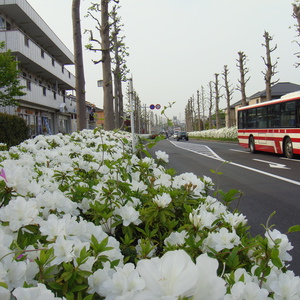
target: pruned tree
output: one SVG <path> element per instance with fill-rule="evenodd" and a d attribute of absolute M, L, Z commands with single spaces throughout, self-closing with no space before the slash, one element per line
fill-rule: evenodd
<path fill-rule="evenodd" d="M 101 0 L 101 4 L 96 3 L 92 3 L 92 4 L 88 11 L 88 15 L 95 20 L 96 24 L 95 28 L 100 34 L 100 40 L 95 38 L 92 30 L 87 30 L 90 34 L 90 41 L 97 44 L 99 48 L 94 48 L 93 44 L 86 45 L 87 48 L 94 51 L 101 51 L 102 56 L 100 60 L 93 60 L 94 64 L 102 63 L 103 87 L 103 98 L 104 120 L 104 130 L 111 130 L 115 128 L 113 93 L 112 71 L 111 64 L 111 52 L 112 48 L 111 44 L 110 33 L 111 27 L 109 13 L 109 3 L 112 1 L 119 4 L 119 0 Z M 101 22 L 94 14 L 100 13 L 101 17 Z"/>
<path fill-rule="evenodd" d="M 112 70 L 114 78 L 114 97 L 115 103 L 114 107 L 115 115 L 115 120 L 116 128 L 121 128 L 123 124 L 124 118 L 123 97 L 122 86 L 122 82 L 127 80 L 126 76 L 129 72 L 126 63 L 126 58 L 129 54 L 128 53 L 128 49 L 124 42 L 124 36 L 120 36 L 121 29 L 123 25 L 119 23 L 122 21 L 117 12 L 120 7 L 116 5 L 114 5 L 110 14 L 112 21 L 112 30 L 111 34 L 112 50 L 113 54 L 112 58 L 113 68 Z"/>
<path fill-rule="evenodd" d="M 4 107 L 7 106 L 18 106 L 18 99 L 16 98 L 27 94 L 22 91 L 25 87 L 20 85 L 18 63 L 15 59 L 15 57 L 11 54 L 11 50 L 4 51 L 5 46 L 5 42 L 0 42 L 0 106 Z"/>
<path fill-rule="evenodd" d="M 246 77 L 249 72 L 249 69 L 246 67 L 247 57 L 244 52 L 240 51 L 241 52 L 238 52 L 239 57 L 237 61 L 237 65 L 236 66 L 238 67 L 240 74 L 240 78 L 238 81 L 239 83 L 236 89 L 240 91 L 241 93 L 242 98 L 241 101 L 241 106 L 245 106 L 247 105 L 246 96 L 246 85 L 247 83 L 250 79 L 250 77 Z"/>
<path fill-rule="evenodd" d="M 200 132 L 201 130 L 201 117 L 200 102 L 200 93 L 198 89 L 197 91 L 197 118 L 198 128 L 197 128 Z"/>
<path fill-rule="evenodd" d="M 277 49 L 277 45 L 275 45 L 272 49 L 269 43 L 273 40 L 273 36 L 272 38 L 267 31 L 265 31 L 263 36 L 266 42 L 261 45 L 264 46 L 266 50 L 266 57 L 262 57 L 263 60 L 266 67 L 266 70 L 261 72 L 263 73 L 266 85 L 266 101 L 268 101 L 272 99 L 271 90 L 271 86 L 278 82 L 280 80 L 279 79 L 275 81 L 272 82 L 272 78 L 277 72 L 275 71 L 278 63 L 278 59 L 277 57 L 276 62 L 272 65 L 271 57 L 271 53 L 275 51 Z"/>
<path fill-rule="evenodd" d="M 208 108 L 208 117 L 209 129 L 212 129 L 213 126 L 212 121 L 212 113 L 214 104 L 213 99 L 213 83 L 211 80 L 209 83 L 209 91 Z"/>
<path fill-rule="evenodd" d="M 217 73 L 215 73 L 215 80 L 214 84 L 215 90 L 215 101 L 216 117 L 216 129 L 219 129 L 220 125 L 219 112 L 219 107 L 220 95 L 219 82 L 218 78 L 219 74 Z"/>
<path fill-rule="evenodd" d="M 231 125 L 232 127 L 230 115 L 231 117 L 230 108 L 230 104 L 234 90 L 229 82 L 228 75 L 229 77 L 229 73 L 230 73 L 227 65 L 224 65 L 224 70 L 222 74 L 223 76 L 224 84 L 223 86 L 225 90 L 225 96 L 227 105 L 226 112 L 226 125 L 227 127 L 231 127 Z"/>
<path fill-rule="evenodd" d="M 192 131 L 193 129 L 193 101 L 192 97 L 190 97 L 186 106 L 185 111 L 186 130 L 187 131 Z"/>
<path fill-rule="evenodd" d="M 300 2 L 298 1 L 294 1 L 296 2 L 292 4 L 293 8 L 293 14 L 292 16 L 296 19 L 297 23 L 296 27 L 297 35 L 299 38 L 300 36 Z M 298 52 L 295 54 L 299 60 L 300 57 L 300 52 Z M 299 67 L 300 63 L 298 62 L 294 64 L 296 65 L 294 66 Z M 300 42 L 296 41 L 299 46 L 300 46 Z"/>
<path fill-rule="evenodd" d="M 205 121 L 205 112 L 206 102 L 205 91 L 203 86 L 201 86 L 201 93 L 200 98 L 202 106 L 202 129 L 205 130 L 205 125 L 204 127 Z"/>
<path fill-rule="evenodd" d="M 86 118 L 86 108 L 85 97 L 86 93 L 85 88 L 85 84 L 84 69 L 83 60 L 82 37 L 81 31 L 80 8 L 80 0 L 72 0 L 72 14 L 73 34 L 74 52 L 75 74 L 75 81 L 76 99 L 77 121 L 77 130 L 82 131 L 80 130 L 86 129 L 87 125 Z"/>

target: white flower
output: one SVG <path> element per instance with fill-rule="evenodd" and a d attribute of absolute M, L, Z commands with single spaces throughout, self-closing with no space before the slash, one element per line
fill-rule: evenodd
<path fill-rule="evenodd" d="M 136 211 L 134 207 L 127 205 L 126 205 L 119 208 L 115 208 L 115 214 L 120 216 L 121 217 L 123 221 L 123 225 L 126 226 L 130 225 L 130 223 L 132 223 L 136 225 L 140 224 L 141 221 L 140 221 L 139 217 L 140 215 L 138 211 Z"/>
<path fill-rule="evenodd" d="M 166 152 L 159 150 L 155 152 L 155 154 L 158 160 L 159 159 L 160 159 L 166 162 L 167 164 L 169 161 L 169 156 Z"/>
<path fill-rule="evenodd" d="M 152 201 L 156 203 L 158 207 L 164 208 L 168 206 L 171 203 L 172 199 L 170 195 L 171 194 L 165 193 L 161 194 L 163 195 L 156 195 L 154 199 L 152 199 L 154 200 Z"/>
<path fill-rule="evenodd" d="M 224 280 L 217 276 L 218 262 L 216 259 L 210 258 L 207 254 L 203 254 L 196 258 L 196 264 L 198 271 L 198 280 L 196 286 L 195 297 L 194 295 L 193 300 L 218 300 L 222 299 L 226 292 L 226 283 Z"/>
<path fill-rule="evenodd" d="M 19 287 L 14 290 L 13 293 L 17 300 L 52 300 L 65 299 L 63 298 L 54 297 L 56 296 L 49 290 L 48 290 L 44 284 L 39 283 L 37 287 L 25 288 Z"/>
<path fill-rule="evenodd" d="M 279 275 L 277 280 L 270 283 L 270 287 L 273 292 L 275 293 L 274 295 L 274 299 L 279 300 L 286 300 L 284 299 L 295 300 L 300 299 L 300 278 L 295 276 L 292 272 L 286 272 L 288 273 L 283 273 Z"/>
<path fill-rule="evenodd" d="M 11 298 L 11 294 L 9 290 L 1 286 L 0 287 L 0 299 L 3 300 L 10 300 Z"/>
<path fill-rule="evenodd" d="M 238 235 L 236 233 L 234 229 L 233 228 L 233 232 L 229 232 L 227 228 L 222 227 L 219 231 L 220 232 L 214 232 L 210 233 L 204 242 L 204 247 L 208 250 L 206 251 L 210 251 L 209 248 L 211 248 L 217 251 L 218 252 L 224 249 L 232 249 L 232 248 L 240 243 L 240 239 Z"/>
<path fill-rule="evenodd" d="M 286 252 L 293 249 L 293 247 L 285 234 L 281 234 L 278 230 L 274 229 L 272 232 L 272 230 L 268 230 L 265 234 L 268 240 L 268 244 L 270 248 L 273 248 L 275 245 L 274 241 L 275 243 L 276 240 L 280 240 L 279 247 L 279 258 L 283 261 L 291 261 L 292 259 L 291 255 Z"/>
<path fill-rule="evenodd" d="M 26 196 L 27 192 L 27 187 L 29 183 L 29 179 L 30 177 L 26 167 L 21 166 L 17 165 L 17 162 L 12 160 L 6 160 L 0 163 L 2 164 L 3 168 L 1 172 L 0 180 L 5 180 L 6 184 L 9 188 L 13 188 L 16 191 L 21 195 Z"/>
<path fill-rule="evenodd" d="M 239 213 L 233 213 L 229 212 L 225 214 L 224 214 L 223 218 L 225 222 L 229 223 L 232 227 L 237 228 L 240 224 L 245 225 L 247 223 L 247 219 L 246 218 L 243 214 Z"/>
<path fill-rule="evenodd" d="M 19 230 L 23 226 L 31 224 L 35 219 L 38 215 L 39 212 L 36 201 L 30 200 L 26 201 L 23 197 L 18 196 L 16 199 L 12 199 L 5 207 L 0 209 L 0 220 L 4 221 L 9 222 L 9 228 L 14 231 Z"/>
<path fill-rule="evenodd" d="M 193 226 L 199 229 L 201 229 L 204 227 L 210 228 L 212 227 L 213 223 L 217 218 L 218 217 L 214 214 L 208 211 L 207 210 L 205 207 L 202 207 L 192 211 L 189 215 L 189 219 Z"/>
<path fill-rule="evenodd" d="M 54 250 L 54 256 L 55 256 L 54 260 L 49 264 L 54 265 L 58 265 L 63 262 L 68 262 L 72 260 L 74 256 L 73 250 L 73 246 L 74 246 L 73 242 L 65 239 L 64 237 L 60 236 L 58 236 L 54 244 L 51 244 Z"/>
<path fill-rule="evenodd" d="M 4 279 L 5 282 L 8 286 L 10 291 L 11 290 L 19 286 L 23 286 L 23 285 L 25 281 L 25 276 L 27 268 L 26 263 L 23 261 L 18 261 L 12 260 L 12 257 L 8 256 L 3 259 L 3 268 L 7 273 L 5 278 Z"/>
<path fill-rule="evenodd" d="M 268 297 L 269 292 L 265 289 L 261 289 L 256 283 L 250 282 L 244 283 L 240 281 L 239 281 L 232 286 L 231 290 L 231 294 L 229 294 L 225 295 L 224 300 L 239 300 L 243 299 L 248 300 L 270 300 L 272 299 Z"/>
<path fill-rule="evenodd" d="M 102 291 L 102 296 L 106 296 L 106 300 L 121 299 L 129 299 L 137 292 L 143 290 L 145 286 L 145 282 L 139 275 L 139 274 L 132 263 L 128 263 L 122 267 L 116 267 L 116 272 L 112 276 L 108 278 L 99 285 L 103 286 L 98 290 Z"/>
<path fill-rule="evenodd" d="M 164 240 L 164 244 L 167 246 L 168 244 L 173 245 L 183 245 L 185 243 L 185 239 L 187 236 L 187 232 L 184 230 L 180 232 L 173 232 Z"/>
<path fill-rule="evenodd" d="M 177 250 L 175 251 L 170 251 L 166 253 L 160 258 L 156 257 L 148 260 L 140 260 L 137 265 L 137 269 L 141 277 L 145 280 L 146 286 L 144 293 L 140 293 L 136 299 L 145 299 L 145 292 L 149 298 L 146 299 L 178 299 L 178 297 L 188 297 L 192 296 L 194 291 L 197 280 L 197 267 L 192 261 L 189 255 L 184 250 Z"/>
<path fill-rule="evenodd" d="M 47 236 L 47 240 L 50 241 L 54 239 L 58 236 L 63 236 L 67 233 L 65 231 L 66 221 L 63 219 L 59 219 L 55 214 L 54 216 L 53 214 L 49 216 L 47 221 L 42 221 L 40 225 L 40 233 L 41 231 L 42 235 Z"/>

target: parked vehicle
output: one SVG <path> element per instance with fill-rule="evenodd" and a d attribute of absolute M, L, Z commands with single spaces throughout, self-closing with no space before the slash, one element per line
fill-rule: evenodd
<path fill-rule="evenodd" d="M 178 131 L 177 137 L 177 141 L 182 140 L 180 139 L 185 139 L 187 141 L 189 140 L 188 133 L 185 131 L 180 131 L 179 133 Z"/>

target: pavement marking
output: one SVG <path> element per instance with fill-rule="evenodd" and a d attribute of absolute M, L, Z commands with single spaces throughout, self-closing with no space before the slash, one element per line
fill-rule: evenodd
<path fill-rule="evenodd" d="M 258 159 L 254 159 L 252 160 L 256 161 L 269 164 L 270 167 L 273 168 L 287 169 L 291 169 L 285 166 L 287 165 L 272 162 Z"/>
<path fill-rule="evenodd" d="M 214 159 L 220 161 L 242 168 L 271 177 L 283 181 L 296 185 L 300 186 L 300 182 L 280 176 L 267 172 L 263 171 L 250 167 L 229 161 L 224 160 L 208 147 L 204 145 L 188 143 L 184 144 L 184 142 L 176 142 L 170 141 L 173 145 L 177 147 L 188 151 Z"/>
<path fill-rule="evenodd" d="M 207 146 L 199 144 L 187 143 L 183 144 L 185 143 L 177 141 L 170 141 L 173 145 L 179 148 L 205 156 L 211 158 L 222 161 L 224 161 L 224 159 L 223 159 L 219 156 L 212 150 Z"/>

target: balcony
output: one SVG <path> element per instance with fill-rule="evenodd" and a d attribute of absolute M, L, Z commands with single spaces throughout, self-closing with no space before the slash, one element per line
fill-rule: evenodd
<path fill-rule="evenodd" d="M 22 77 L 20 80 L 20 85 L 25 86 L 23 91 L 27 94 L 19 98 L 21 103 L 26 106 L 34 108 L 38 108 L 39 107 L 45 109 L 49 109 L 62 112 L 63 113 L 76 113 L 76 103 L 73 96 L 69 95 L 63 95 L 54 90 L 39 84 L 35 82 L 28 79 Z"/>
<path fill-rule="evenodd" d="M 43 78 L 54 86 L 58 86 L 61 90 L 70 90 L 74 89 L 75 85 L 75 76 L 68 71 L 64 66 L 53 57 L 51 56 L 42 48 L 33 41 L 26 35 L 21 31 L 17 29 L 13 30 L 0 31 L 0 40 L 5 41 L 6 45 L 6 50 L 10 49 L 20 63 L 20 69 L 27 69 L 30 73 L 34 74 L 38 77 Z"/>

